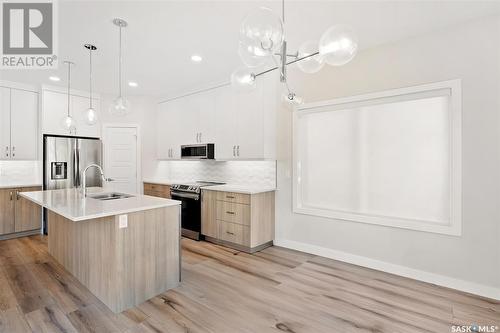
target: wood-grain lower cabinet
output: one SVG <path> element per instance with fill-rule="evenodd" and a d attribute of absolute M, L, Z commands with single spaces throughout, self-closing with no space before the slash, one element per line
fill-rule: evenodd
<path fill-rule="evenodd" d="M 170 192 L 170 187 L 169 185 L 150 183 L 144 183 L 144 195 L 147 195 L 171 199 Z"/>
<path fill-rule="evenodd" d="M 43 189 L 40 187 L 24 187 L 16 190 L 15 213 L 15 232 L 20 232 L 38 229 L 41 229 L 41 218 L 42 210 L 40 206 L 20 196 L 19 193 L 22 192 L 39 191 Z"/>
<path fill-rule="evenodd" d="M 30 231 L 40 230 L 42 221 L 42 211 L 40 206 L 24 198 L 19 195 L 20 192 L 36 191 L 40 191 L 42 187 L 25 187 L 21 188 L 16 188 L 0 189 L 0 236 L 9 235 L 15 237 L 15 234 Z"/>
<path fill-rule="evenodd" d="M 13 199 L 15 195 L 14 189 L 0 189 L 0 235 L 8 234 L 14 232 L 15 228 L 14 219 L 15 206 L 14 205 L 15 201 Z"/>
<path fill-rule="evenodd" d="M 243 251 L 252 253 L 271 245 L 274 238 L 274 216 L 275 208 L 273 191 L 253 194 L 249 194 L 215 191 L 204 189 L 202 192 L 202 222 L 201 231 L 206 240 L 228 246 Z"/>

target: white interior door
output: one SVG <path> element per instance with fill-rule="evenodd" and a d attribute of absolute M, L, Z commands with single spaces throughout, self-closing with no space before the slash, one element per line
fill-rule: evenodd
<path fill-rule="evenodd" d="M 139 193 L 138 180 L 139 169 L 138 162 L 138 131 L 137 127 L 132 127 L 108 126 L 104 128 L 104 169 L 106 177 L 114 179 L 106 186 L 116 192 L 135 193 Z"/>

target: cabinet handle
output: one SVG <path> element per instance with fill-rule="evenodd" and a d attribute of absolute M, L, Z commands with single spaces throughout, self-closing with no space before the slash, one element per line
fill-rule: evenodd
<path fill-rule="evenodd" d="M 227 234 L 234 235 L 234 233 L 227 231 L 226 232 Z"/>
<path fill-rule="evenodd" d="M 6 157 L 9 157 L 9 146 L 6 146 Z"/>
<path fill-rule="evenodd" d="M 202 134 L 200 131 L 199 136 L 200 144 L 202 141 Z"/>
<path fill-rule="evenodd" d="M 10 201 L 12 201 L 13 197 L 13 193 L 14 192 L 10 191 Z"/>
<path fill-rule="evenodd" d="M 236 147 L 237 146 L 233 146 L 233 157 L 237 156 L 236 155 L 236 151 L 235 153 Z"/>
<path fill-rule="evenodd" d="M 238 144 L 237 149 L 237 155 L 239 158 L 240 154 L 240 147 Z"/>
<path fill-rule="evenodd" d="M 19 191 L 16 191 L 16 200 L 19 200 Z"/>
<path fill-rule="evenodd" d="M 12 146 L 12 151 L 15 151 L 15 146 Z"/>
<path fill-rule="evenodd" d="M 230 196 L 226 195 L 226 198 L 230 199 L 234 199 L 235 197 L 234 196 Z"/>
<path fill-rule="evenodd" d="M 234 215 L 236 213 L 231 211 L 226 211 L 227 215 L 228 214 Z"/>

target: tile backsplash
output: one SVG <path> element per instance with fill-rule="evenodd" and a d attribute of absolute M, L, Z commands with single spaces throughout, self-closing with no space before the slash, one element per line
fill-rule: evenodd
<path fill-rule="evenodd" d="M 163 178 L 171 180 L 188 180 L 219 181 L 235 185 L 248 186 L 276 187 L 276 161 L 164 161 L 159 163 L 156 173 L 156 178 Z"/>
<path fill-rule="evenodd" d="M 42 176 L 42 169 L 40 161 L 0 161 L 0 178 L 36 180 L 41 180 Z"/>

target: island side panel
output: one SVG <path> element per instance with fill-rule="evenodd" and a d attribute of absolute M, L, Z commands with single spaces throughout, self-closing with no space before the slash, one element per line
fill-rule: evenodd
<path fill-rule="evenodd" d="M 180 273 L 180 237 L 179 206 L 168 207 L 138 212 L 128 214 L 128 228 L 119 228 L 119 217 L 114 216 L 75 222 L 53 213 L 49 213 L 49 253 L 53 256 L 74 276 L 114 312 L 119 312 L 139 304 L 148 299 L 178 285 Z"/>
<path fill-rule="evenodd" d="M 120 293 L 115 306 L 121 311 L 141 303 L 167 290 L 178 286 L 180 279 L 180 236 L 179 205 L 168 208 L 149 210 L 128 215 L 128 227 L 120 230 L 118 234 L 116 250 L 118 261 L 117 269 L 123 268 L 118 280 L 121 285 L 118 289 L 124 291 Z"/>

